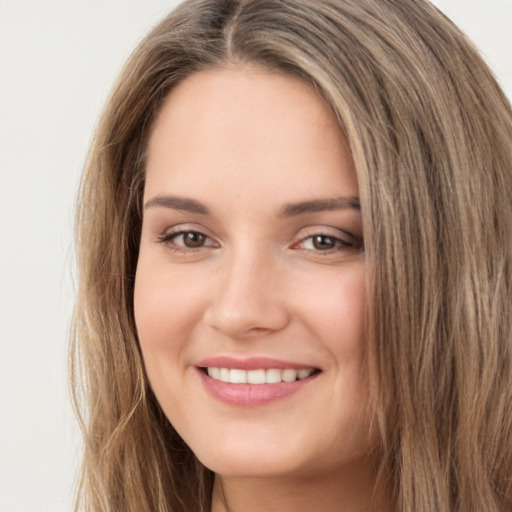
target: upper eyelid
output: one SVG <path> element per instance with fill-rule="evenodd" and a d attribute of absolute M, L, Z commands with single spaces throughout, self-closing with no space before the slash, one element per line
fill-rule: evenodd
<path fill-rule="evenodd" d="M 331 238 L 335 240 L 339 240 L 343 242 L 348 242 L 348 240 L 346 240 L 341 236 L 339 236 L 323 232 L 320 232 L 309 235 L 307 235 L 303 237 L 298 242 L 306 240 L 319 236 L 324 237 Z M 348 235 L 350 236 L 346 238 L 349 238 L 354 239 L 355 237 L 351 235 Z"/>
<path fill-rule="evenodd" d="M 362 240 L 362 237 L 360 237 L 350 231 L 343 229 L 335 227 L 329 227 L 313 226 L 313 227 L 300 230 L 297 237 L 301 240 L 317 235 L 321 235 L 330 237 L 343 239 L 344 236 L 356 240 Z M 302 235 L 301 233 L 305 231 Z"/>
<path fill-rule="evenodd" d="M 295 245 L 311 237 L 321 235 L 339 239 L 343 242 L 350 243 L 363 243 L 363 237 L 359 236 L 348 230 L 333 226 L 326 226 L 319 225 L 304 227 L 297 231 L 293 238 L 291 245 Z M 158 241 L 162 241 L 162 239 L 170 239 L 173 237 L 190 232 L 200 233 L 210 240 L 220 245 L 222 241 L 217 235 L 211 233 L 211 231 L 203 226 L 192 223 L 180 223 L 172 226 L 168 226 L 157 234 Z"/>
<path fill-rule="evenodd" d="M 313 227 L 306 233 L 304 235 L 300 236 L 298 240 L 292 244 L 292 247 L 296 247 L 308 239 L 317 236 L 325 236 L 339 240 L 343 247 L 364 250 L 364 238 L 344 229 L 333 227 L 328 228 L 319 226 L 317 227 Z M 336 234 L 332 232 L 336 230 Z M 328 253 L 328 251 L 324 251 L 324 253 Z"/>
<path fill-rule="evenodd" d="M 210 240 L 216 244 L 218 244 L 213 237 L 209 235 L 203 231 L 196 229 L 178 229 L 175 231 L 167 231 L 157 237 L 160 241 L 171 240 L 178 237 L 178 236 L 182 236 L 188 233 L 195 233 L 203 235 L 207 240 Z"/>
<path fill-rule="evenodd" d="M 204 226 L 198 225 L 194 223 L 178 223 L 171 226 L 164 227 L 166 228 L 159 231 L 158 236 L 169 236 L 176 235 L 182 233 L 193 232 L 200 233 L 204 235 L 209 238 L 215 238 L 215 236 L 211 234 L 210 230 L 206 229 Z"/>
<path fill-rule="evenodd" d="M 341 237 L 329 234 L 323 233 L 315 233 L 317 234 L 308 235 L 299 239 L 299 240 L 292 245 L 292 247 L 296 247 L 317 236 L 321 236 L 329 238 L 339 242 L 341 247 L 347 247 L 355 245 L 356 239 L 350 240 L 346 240 Z M 326 251 L 320 251 L 323 252 L 328 252 Z"/>

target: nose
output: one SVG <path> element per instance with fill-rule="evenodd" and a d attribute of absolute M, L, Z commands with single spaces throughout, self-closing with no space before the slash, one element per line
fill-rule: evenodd
<path fill-rule="evenodd" d="M 289 323 L 289 314 L 283 292 L 282 283 L 283 275 L 271 257 L 263 257 L 254 251 L 249 255 L 247 251 L 236 255 L 234 254 L 224 262 L 217 281 L 218 287 L 213 293 L 213 297 L 204 314 L 204 322 L 214 329 L 233 339 L 242 339 L 260 336 L 278 331 L 284 328 Z"/>

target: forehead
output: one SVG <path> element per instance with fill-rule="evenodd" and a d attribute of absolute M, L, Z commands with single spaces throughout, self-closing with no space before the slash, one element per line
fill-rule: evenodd
<path fill-rule="evenodd" d="M 229 189 L 233 199 L 237 194 L 256 195 L 261 199 L 274 197 L 277 191 L 310 197 L 316 195 L 357 195 L 357 181 L 351 156 L 344 136 L 334 115 L 314 90 L 296 78 L 255 68 L 206 70 L 193 74 L 178 85 L 168 96 L 155 122 L 149 141 L 145 198 L 164 193 L 190 195 L 192 185 L 194 193 L 211 196 L 213 190 L 220 192 Z"/>

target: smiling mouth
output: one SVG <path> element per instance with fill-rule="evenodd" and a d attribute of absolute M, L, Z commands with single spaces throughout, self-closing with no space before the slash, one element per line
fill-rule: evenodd
<path fill-rule="evenodd" d="M 297 370 L 293 369 L 281 369 L 275 368 L 250 370 L 216 367 L 209 367 L 201 369 L 213 380 L 234 384 L 275 384 L 283 382 L 287 383 L 306 379 L 314 374 L 319 373 L 319 369 L 311 368 Z"/>

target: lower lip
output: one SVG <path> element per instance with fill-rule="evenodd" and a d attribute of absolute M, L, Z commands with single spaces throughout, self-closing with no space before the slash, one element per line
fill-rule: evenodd
<path fill-rule="evenodd" d="M 222 402 L 230 405 L 243 406 L 255 406 L 267 404 L 293 395 L 307 385 L 319 375 L 314 374 L 304 379 L 290 382 L 282 382 L 271 384 L 234 384 L 225 382 L 211 378 L 204 371 L 199 370 L 199 374 L 206 389 L 213 397 Z"/>

